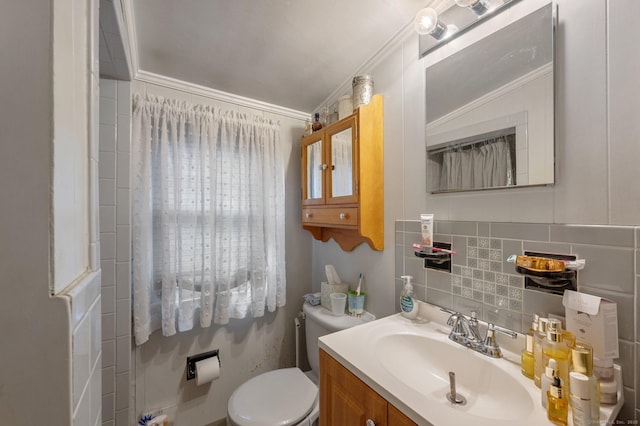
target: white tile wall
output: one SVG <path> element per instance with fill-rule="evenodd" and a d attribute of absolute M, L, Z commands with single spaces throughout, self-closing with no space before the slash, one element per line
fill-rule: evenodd
<path fill-rule="evenodd" d="M 100 271 L 89 274 L 69 292 L 71 300 L 73 324 L 72 353 L 72 388 L 73 424 L 78 426 L 83 425 L 95 425 L 101 409 L 101 400 L 100 402 L 102 376 L 101 371 L 101 298 L 100 291 L 101 275 Z"/>
<path fill-rule="evenodd" d="M 129 164 L 131 108 L 131 94 L 130 83 L 126 82 L 101 79 L 100 116 L 100 220 L 101 262 L 103 270 L 102 293 L 102 349 L 103 353 L 101 365 L 102 386 L 101 390 L 102 410 L 100 422 L 104 425 L 130 425 L 134 418 L 130 402 L 131 339 L 130 242 Z"/>

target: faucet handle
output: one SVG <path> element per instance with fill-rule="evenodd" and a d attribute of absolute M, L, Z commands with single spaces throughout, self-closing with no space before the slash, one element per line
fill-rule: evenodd
<path fill-rule="evenodd" d="M 495 331 L 497 331 L 507 335 L 513 338 L 517 338 L 517 333 L 511 330 L 489 323 L 488 326 L 486 337 L 484 341 L 484 352 L 491 357 L 498 358 L 502 357 L 502 352 L 495 338 Z"/>
<path fill-rule="evenodd" d="M 499 358 L 502 357 L 502 353 L 495 338 L 495 325 L 489 322 L 488 327 L 484 341 L 483 351 L 488 355 L 495 358 Z"/>

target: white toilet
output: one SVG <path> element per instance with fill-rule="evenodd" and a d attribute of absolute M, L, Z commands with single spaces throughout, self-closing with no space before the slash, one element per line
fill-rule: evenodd
<path fill-rule="evenodd" d="M 374 320 L 376 317 L 366 311 L 360 318 L 347 315 L 335 316 L 328 310 L 319 305 L 314 307 L 304 302 L 303 309 L 306 319 L 306 342 L 309 361 L 312 370 L 305 373 L 298 368 L 284 368 L 264 373 L 252 378 L 241 385 L 233 392 L 228 403 L 228 421 L 231 426 L 313 426 L 317 421 L 319 413 L 318 382 L 319 368 L 318 337 Z"/>

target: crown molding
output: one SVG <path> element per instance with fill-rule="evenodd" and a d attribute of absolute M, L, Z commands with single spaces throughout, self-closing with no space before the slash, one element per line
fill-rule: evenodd
<path fill-rule="evenodd" d="M 128 48 L 130 62 L 130 69 L 132 72 L 132 78 L 136 78 L 139 68 L 137 37 L 135 29 L 135 22 L 134 11 L 132 3 L 132 0 L 120 0 L 122 14 L 122 18 L 124 22 L 124 26 L 126 27 L 126 40 Z"/>
<path fill-rule="evenodd" d="M 318 112 L 322 110 L 325 105 L 333 105 L 342 95 L 352 93 L 352 81 L 354 76 L 362 74 L 370 74 L 372 70 L 384 60 L 394 51 L 405 43 L 411 37 L 417 37 L 413 24 L 413 19 L 390 39 L 368 59 L 347 79 L 332 92 L 314 111 Z M 416 58 L 419 52 L 415 51 Z"/>
<path fill-rule="evenodd" d="M 233 104 L 300 120 L 308 120 L 312 117 L 309 113 L 291 109 L 261 101 L 225 92 L 207 87 L 161 75 L 142 70 L 138 70 L 135 79 L 139 81 L 153 84 L 168 88 L 217 100 Z"/>

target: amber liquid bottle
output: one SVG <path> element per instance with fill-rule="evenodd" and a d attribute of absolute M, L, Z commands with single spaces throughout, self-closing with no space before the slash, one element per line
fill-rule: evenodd
<path fill-rule="evenodd" d="M 312 129 L 314 132 L 319 130 L 322 129 L 323 126 L 321 122 L 320 121 L 320 115 L 319 113 L 315 113 L 313 125 L 312 123 Z"/>
<path fill-rule="evenodd" d="M 560 321 L 552 319 L 548 322 L 547 337 L 542 343 L 543 355 L 543 365 L 546 367 L 550 358 L 556 359 L 558 374 L 567 392 L 569 391 L 569 369 L 570 351 L 566 344 L 562 338 L 562 330 Z"/>
<path fill-rule="evenodd" d="M 553 423 L 560 426 L 567 426 L 568 422 L 568 399 L 564 394 L 564 390 L 561 385 L 561 381 L 558 376 L 554 376 L 553 381 L 547 394 L 548 395 L 547 414 L 548 419 Z"/>
<path fill-rule="evenodd" d="M 545 369 L 545 365 L 543 365 L 543 360 L 542 343 L 546 338 L 546 334 L 548 322 L 548 318 L 539 317 L 537 327 L 534 333 L 534 382 L 536 386 L 541 387 L 541 378 L 544 373 Z"/>

